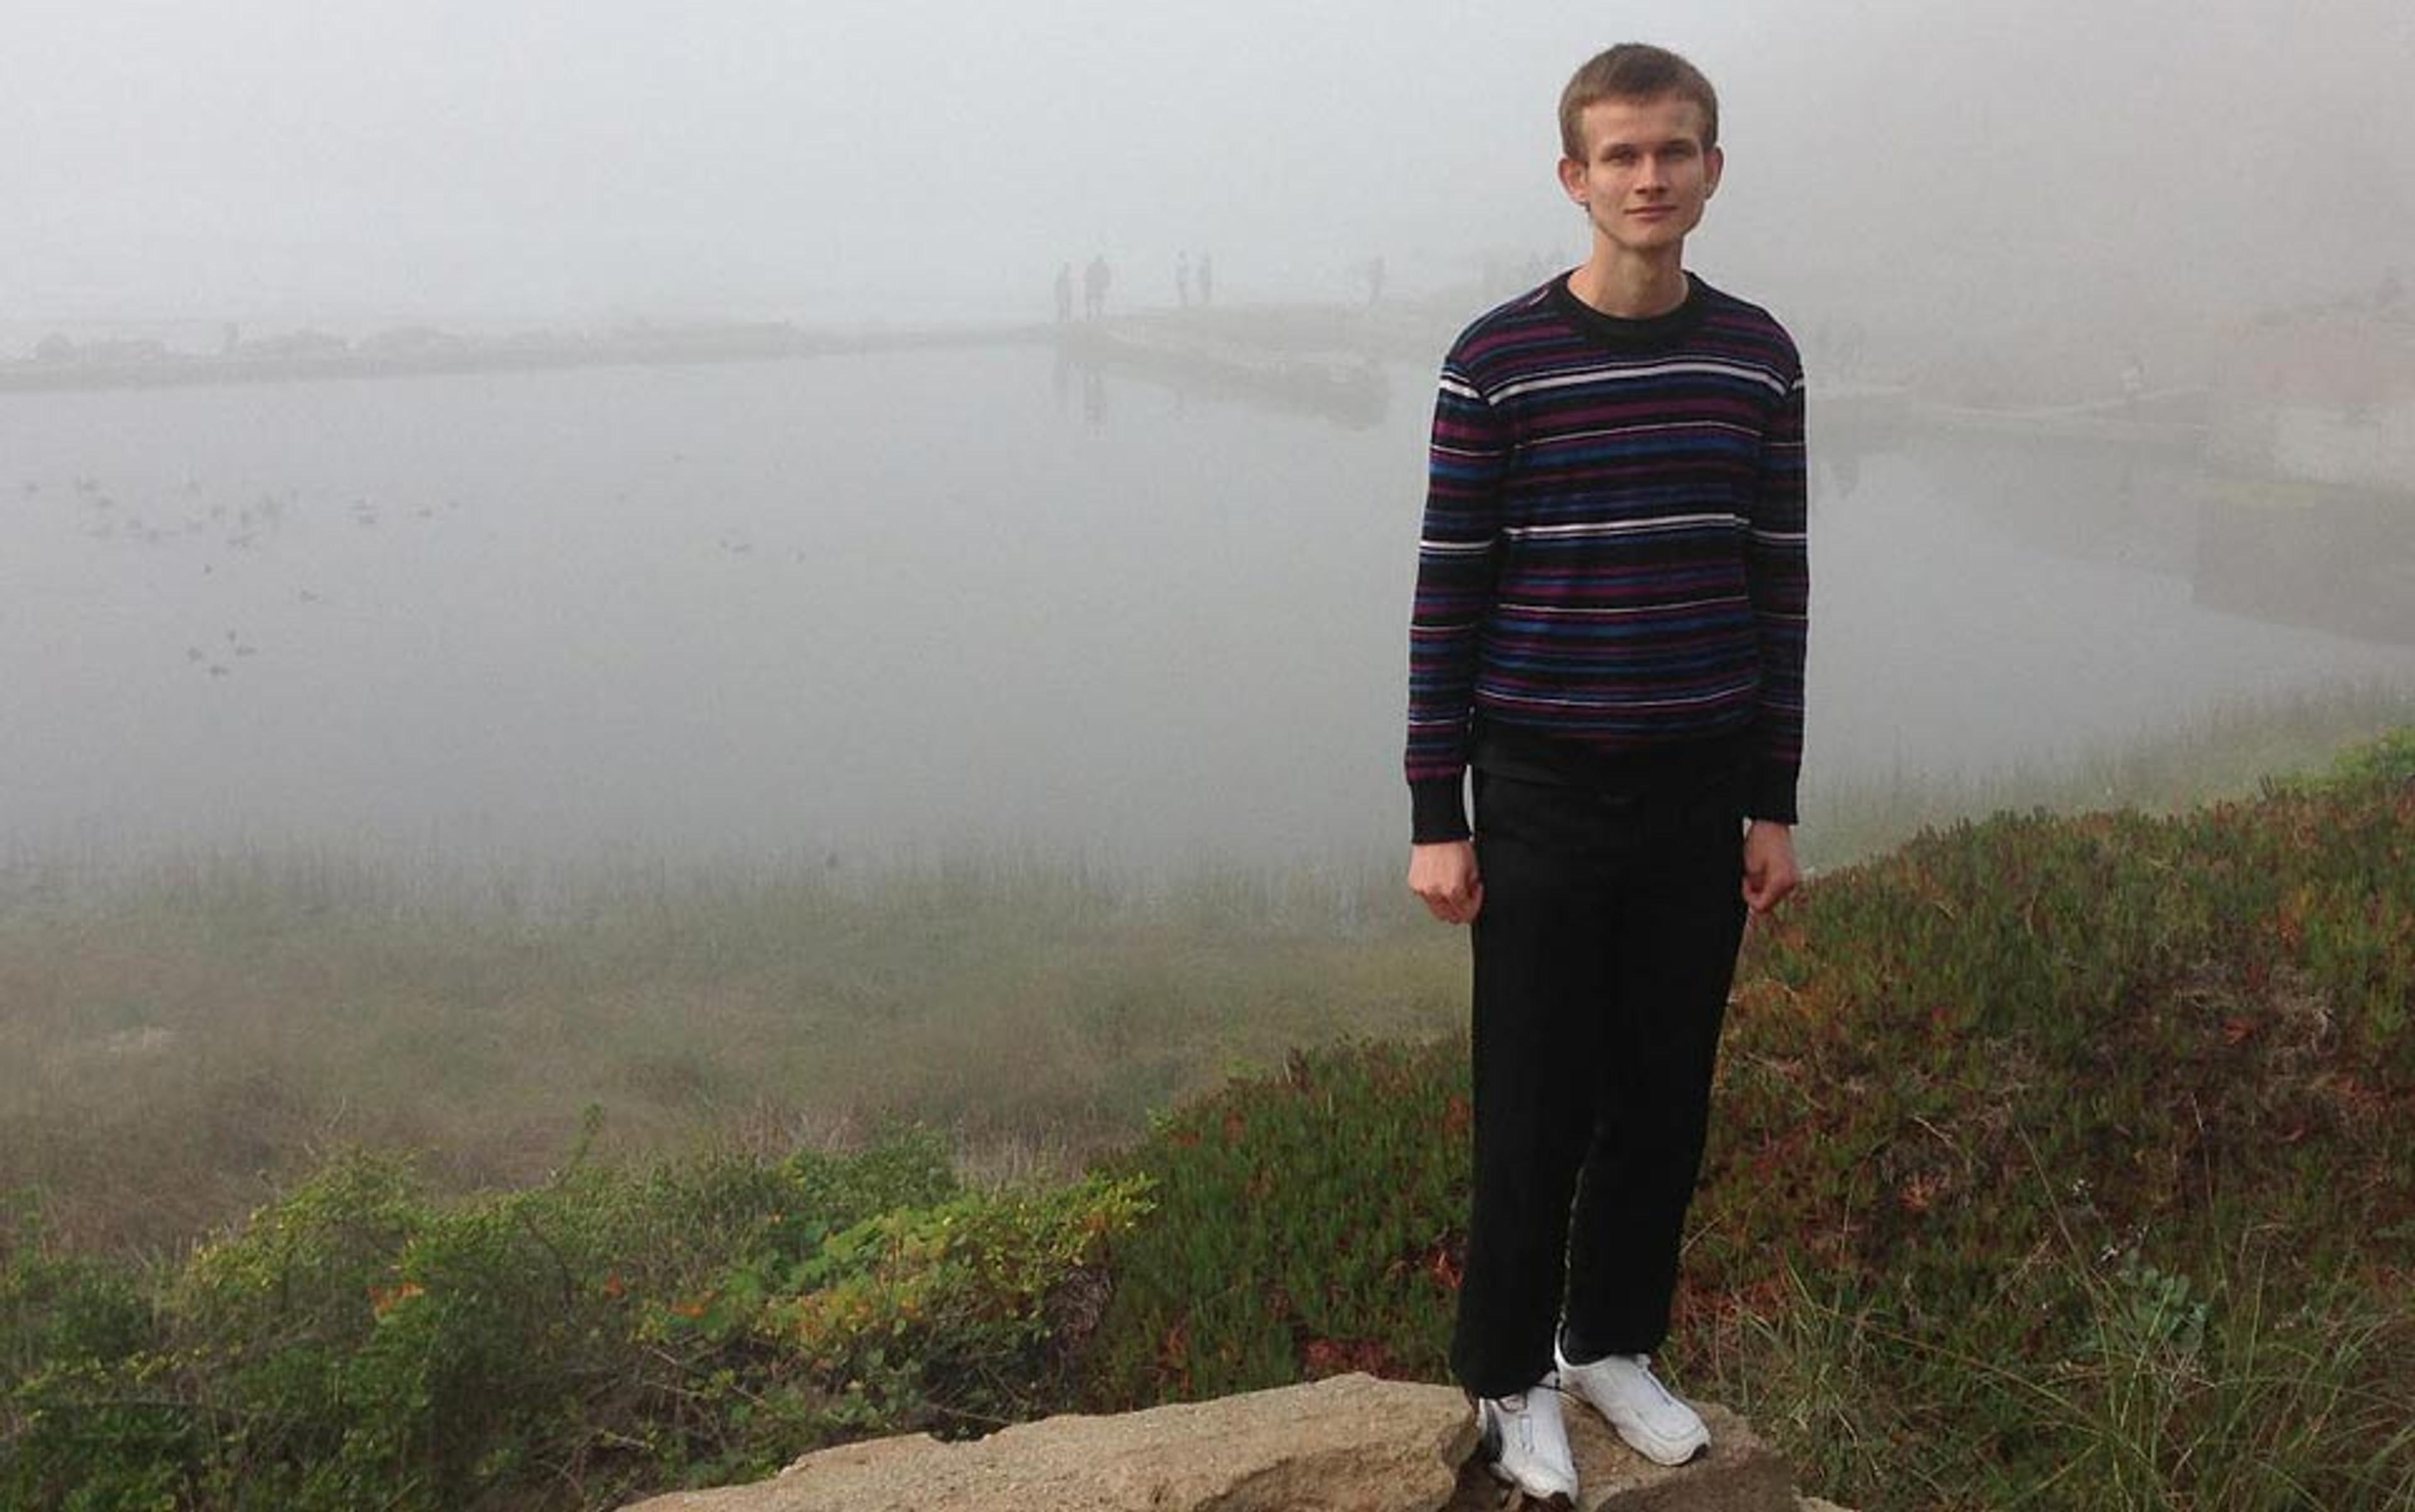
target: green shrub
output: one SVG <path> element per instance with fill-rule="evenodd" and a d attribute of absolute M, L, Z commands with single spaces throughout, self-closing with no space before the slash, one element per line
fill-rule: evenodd
<path fill-rule="evenodd" d="M 544 1187 L 453 1203 L 431 1199 L 406 1160 L 369 1152 L 342 1156 L 188 1261 L 153 1315 L 129 1279 L 16 1247 L 0 1274 L 0 1342 L 7 1347 L 10 1505 L 117 1508 L 439 1508 L 605 1505 L 638 1488 L 766 1474 L 792 1455 L 844 1437 L 920 1429 L 963 1431 L 1055 1404 L 1071 1346 L 1086 1335 L 1101 1248 L 1143 1210 L 1139 1182 L 1092 1179 L 1047 1190 L 963 1191 L 936 1137 L 910 1131 L 852 1157 L 803 1154 L 774 1165 L 726 1155 L 638 1174 L 573 1163 Z"/>
<path fill-rule="evenodd" d="M 1162 1120 L 1145 1145 L 1111 1167 L 1148 1178 L 1156 1209 L 1113 1253 L 1116 1291 L 1090 1370 L 1093 1400 L 1118 1406 L 1247 1390 L 1354 1368 L 1431 1379 L 1445 1368 L 1465 1204 L 1468 1113 L 1464 1043 L 1448 1040 L 1423 1047 L 1365 1045 L 1295 1055 L 1282 1075 L 1234 1085 Z"/>
<path fill-rule="evenodd" d="M 131 1277 L 91 1257 L 59 1252 L 49 1241 L 37 1199 L 22 1193 L 0 1210 L 0 1380 L 20 1380 L 42 1365 L 61 1361 L 107 1361 L 124 1358 L 148 1346 L 153 1338 L 153 1313 Z"/>
<path fill-rule="evenodd" d="M 930 1206 L 894 1209 L 835 1231 L 809 1249 L 764 1250 L 722 1271 L 696 1298 L 653 1304 L 643 1333 L 666 1345 L 712 1360 L 751 1359 L 756 1371 L 691 1373 L 702 1400 L 736 1429 L 708 1467 L 715 1476 L 750 1464 L 758 1469 L 812 1444 L 912 1428 L 950 1434 L 982 1432 L 1063 1403 L 1075 1350 L 1095 1324 L 1102 1247 L 1144 1212 L 1143 1181 L 1092 1177 L 1063 1186 L 956 1197 Z"/>
<path fill-rule="evenodd" d="M 163 1392 L 157 1378 L 155 1314 L 133 1278 L 89 1258 L 57 1253 L 47 1242 L 34 1202 L 16 1203 L 0 1232 L 0 1506 L 62 1508 L 66 1512 L 153 1512 L 180 1505 L 187 1488 L 183 1466 L 199 1442 L 194 1414 Z"/>
<path fill-rule="evenodd" d="M 2332 786 L 2350 786 L 2366 784 L 2415 782 L 2415 726 L 2393 730 L 2374 741 L 2349 750 L 2335 761 L 2330 782 Z"/>

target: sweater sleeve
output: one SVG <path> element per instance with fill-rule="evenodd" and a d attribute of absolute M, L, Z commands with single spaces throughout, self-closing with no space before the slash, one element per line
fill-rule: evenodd
<path fill-rule="evenodd" d="M 1428 490 L 1421 529 L 1410 633 L 1406 775 L 1413 794 L 1413 842 L 1420 844 L 1465 838 L 1469 832 L 1462 798 L 1479 641 L 1492 598 L 1500 522 L 1500 487 L 1512 450 L 1508 427 L 1455 356 L 1443 367 L 1433 417 Z"/>
<path fill-rule="evenodd" d="M 1750 531 L 1748 568 L 1758 638 L 1760 690 L 1756 719 L 1758 737 L 1750 810 L 1752 816 L 1790 824 L 1797 822 L 1796 798 L 1805 716 L 1805 667 L 1808 629 L 1808 586 L 1805 386 L 1798 360 L 1762 441 Z"/>

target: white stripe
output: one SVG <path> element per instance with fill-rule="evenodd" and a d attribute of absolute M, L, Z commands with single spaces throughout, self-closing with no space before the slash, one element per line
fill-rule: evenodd
<path fill-rule="evenodd" d="M 1751 427 L 1730 423 L 1705 420 L 1702 421 L 1630 427 L 1612 427 L 1552 437 L 1549 442 L 1552 445 L 1612 437 L 1640 436 L 1662 432 L 1688 432 L 1703 430 L 1722 430 L 1757 439 L 1764 433 Z"/>
<path fill-rule="evenodd" d="M 1732 514 L 1711 513 L 1663 516 L 1629 521 L 1612 521 L 1545 526 L 1507 527 L 1503 532 L 1515 540 L 1532 537 L 1572 538 L 1694 529 L 1706 525 L 1739 526 L 1746 524 L 1742 517 Z"/>
<path fill-rule="evenodd" d="M 1754 530 L 1751 533 L 1752 540 L 1773 544 L 1788 545 L 1808 542 L 1808 532 L 1786 532 Z"/>
<path fill-rule="evenodd" d="M 1446 372 L 1440 378 L 1439 386 L 1442 391 L 1467 399 L 1483 402 L 1483 395 L 1471 384 Z"/>
<path fill-rule="evenodd" d="M 1419 551 L 1449 554 L 1483 552 L 1492 549 L 1497 537 L 1477 542 L 1449 542 L 1426 539 L 1420 539 Z"/>
<path fill-rule="evenodd" d="M 1753 382 L 1783 397 L 1789 390 L 1785 380 L 1767 369 L 1715 361 L 1655 363 L 1637 367 L 1588 368 L 1570 373 L 1540 377 L 1502 385 L 1496 397 L 1506 398 L 1531 392 L 1598 382 L 1629 382 L 1679 374 L 1707 374 L 1734 378 Z"/>

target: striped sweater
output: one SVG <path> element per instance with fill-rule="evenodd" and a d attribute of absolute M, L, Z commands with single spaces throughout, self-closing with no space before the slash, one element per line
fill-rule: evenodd
<path fill-rule="evenodd" d="M 1478 737 L 1561 753 L 1569 770 L 1619 772 L 1735 748 L 1751 761 L 1753 816 L 1792 823 L 1801 740 L 1808 596 L 1803 377 L 1795 346 L 1768 313 L 1692 278 L 1687 302 L 1664 316 L 1640 321 L 1610 318 L 1577 300 L 1564 276 L 1483 316 L 1454 343 L 1441 371 L 1412 621 L 1406 767 L 1419 843 L 1465 836 L 1462 782 Z"/>

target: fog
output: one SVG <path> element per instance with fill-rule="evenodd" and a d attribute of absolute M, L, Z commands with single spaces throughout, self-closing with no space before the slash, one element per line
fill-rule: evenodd
<path fill-rule="evenodd" d="M 406 7 L 11 0 L 0 93 L 0 667 L 16 707 L 0 732 L 0 845 L 99 855 L 297 841 L 424 857 L 801 853 L 851 859 L 1040 836 L 1086 854 L 1278 861 L 1397 846 L 1404 626 L 1433 362 L 1449 332 L 1533 269 L 1579 260 L 1584 227 L 1553 184 L 1556 94 L 1570 69 L 1635 20 L 1582 7 L 1417 3 L 1189 6 L 436 0 Z M 1965 777 L 2154 738 L 2242 702 L 2415 689 L 2415 347 L 2302 344 L 2295 322 L 2405 331 L 2415 262 L 2415 140 L 2398 96 L 2415 68 L 2415 9 L 2396 1 L 1696 5 L 1640 31 L 1693 56 L 1720 86 L 1727 175 L 1688 262 L 1787 319 L 1809 352 L 1815 424 L 1811 786 Z M 42 343 L 165 337 L 176 362 L 276 332 L 589 333 L 705 320 L 862 333 L 994 330 L 964 347 L 743 361 L 374 371 L 151 389 L 156 350 L 118 386 L 40 373 Z M 1117 271 L 1111 314 L 1175 307 L 1177 260 L 1214 258 L 1217 306 L 1270 311 L 1259 336 L 1347 313 L 1361 342 L 1342 405 L 1089 365 L 1046 335 L 1058 268 L 1102 256 Z M 2292 365 L 2316 376 L 2250 391 L 2244 418 L 2204 418 L 2221 375 Z M 1966 407 L 1954 435 L 1923 431 L 1939 399 Z M 1360 319 L 1380 256 L 1388 303 Z"/>
<path fill-rule="evenodd" d="M 1040 314 L 1058 262 L 1098 252 L 1161 283 L 1178 248 L 1209 248 L 1235 295 L 1346 292 L 1354 264 L 1381 251 L 1404 287 L 1448 280 L 1491 248 L 1582 250 L 1576 220 L 1552 187 L 1554 94 L 1575 61 L 1631 31 L 1688 52 L 1722 88 L 1730 176 L 1696 261 L 1783 308 L 1912 301 L 1921 321 L 1972 320 L 1995 333 L 2065 313 L 2223 311 L 2361 286 L 2415 262 L 2415 143 L 2399 94 L 2415 63 L 2415 11 L 2394 0 L 2059 0 L 1694 5 L 1657 22 L 1597 7 L 1358 0 L 1173 5 L 742 0 L 698 7 L 606 0 L 430 0 L 406 7 L 330 6 L 308 0 L 11 0 L 0 105 L 0 319 L 10 323 L 174 317 L 293 324 L 698 314 L 904 319 Z"/>

